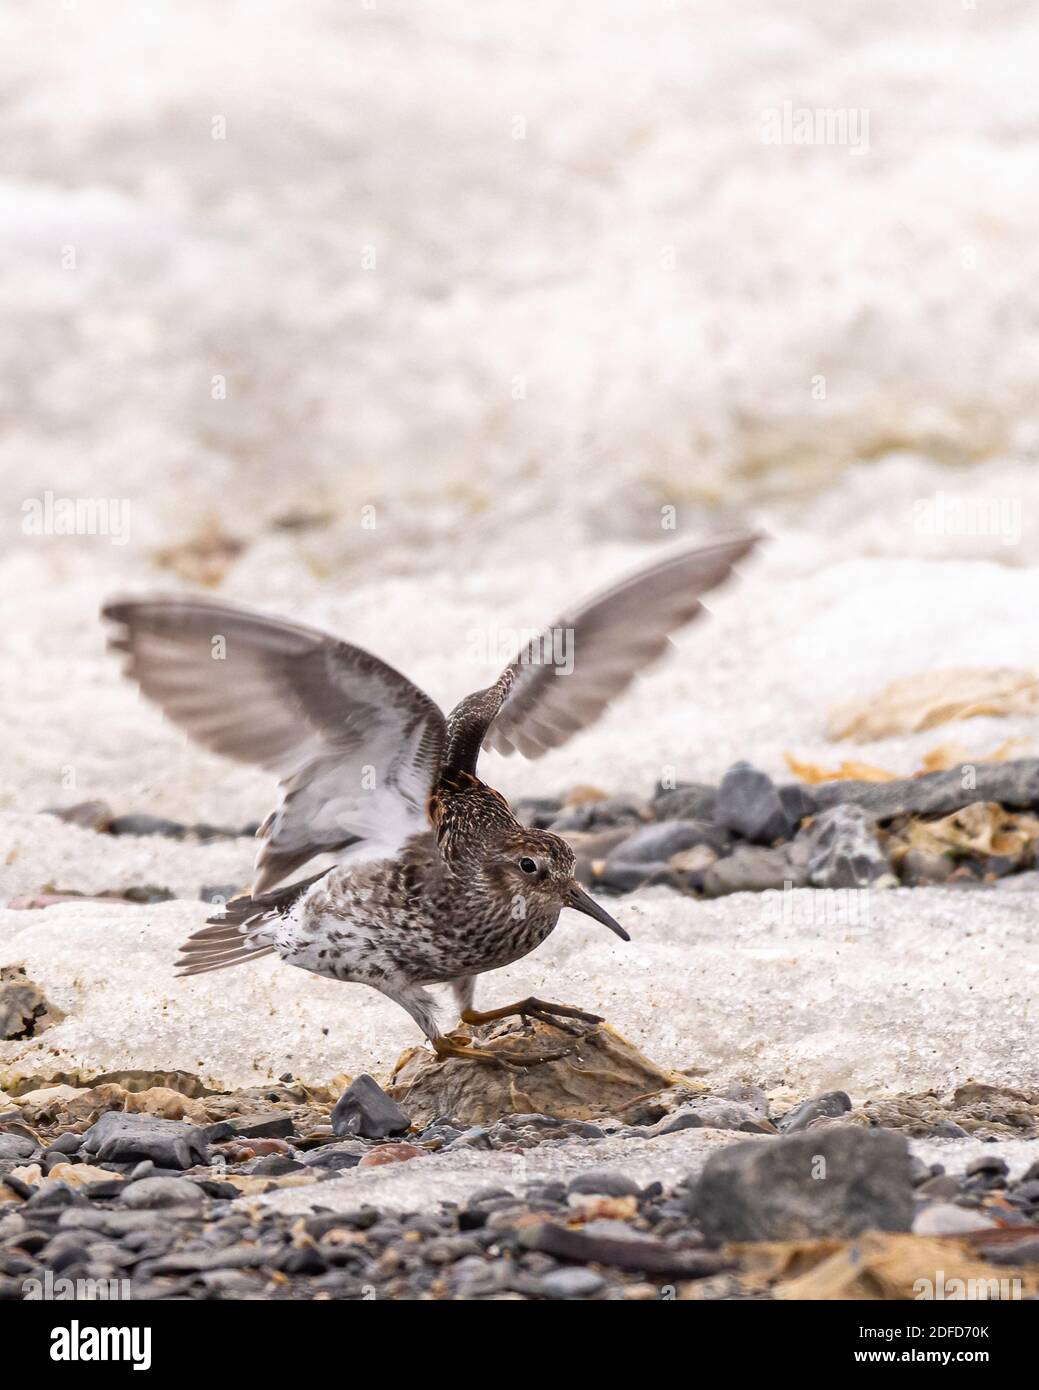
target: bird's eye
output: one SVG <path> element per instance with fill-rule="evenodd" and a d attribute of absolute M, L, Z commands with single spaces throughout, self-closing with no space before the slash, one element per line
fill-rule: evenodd
<path fill-rule="evenodd" d="M 528 856 L 524 856 L 518 861 L 520 869 L 527 874 L 536 874 L 538 867 L 536 861 Z"/>

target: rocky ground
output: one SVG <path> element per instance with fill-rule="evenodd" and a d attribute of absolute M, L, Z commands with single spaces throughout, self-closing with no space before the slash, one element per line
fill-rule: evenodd
<path fill-rule="evenodd" d="M 43 1297 L 92 1280 L 132 1298 L 506 1298 L 573 1299 L 915 1297 L 917 1280 L 994 1279 L 992 1297 L 1032 1297 L 1039 1288 L 1039 1097 L 981 1085 L 853 1107 L 846 1093 L 827 1092 L 788 1109 L 751 1084 L 712 1092 L 685 1077 L 593 1121 L 540 1113 L 504 1113 L 485 1125 L 435 1111 L 439 1097 L 458 1092 L 458 1071 L 485 1073 L 492 1093 L 515 1083 L 515 1069 L 423 1062 L 418 1077 L 385 1093 L 370 1077 L 358 1077 L 338 1099 L 287 1078 L 272 1087 L 214 1095 L 183 1075 L 140 1090 L 141 1077 L 84 1088 L 47 1087 L 8 1100 L 0 1118 L 0 1294 L 7 1298 Z M 562 1111 L 588 1113 L 587 1097 L 575 1102 L 570 1081 L 602 1065 L 603 1029 L 592 1029 L 571 1059 L 537 1081 Z M 631 1069 L 626 1086 L 665 1079 L 614 1035 L 607 1039 L 616 1070 Z M 516 1023 L 505 1032 L 514 1047 L 526 1030 Z M 466 1081 L 469 1096 L 480 1095 L 483 1083 Z"/>

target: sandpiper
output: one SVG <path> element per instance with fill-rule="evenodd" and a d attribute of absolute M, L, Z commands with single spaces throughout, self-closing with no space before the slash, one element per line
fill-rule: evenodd
<path fill-rule="evenodd" d="M 289 964 L 339 980 L 367 984 L 404 1007 L 440 1056 L 529 1065 L 563 1055 L 568 1050 L 492 1051 L 441 1032 L 428 985 L 449 984 L 467 1025 L 520 1014 L 573 1032 L 566 1019 L 597 1023 L 598 1015 L 532 998 L 482 1013 L 474 1008 L 474 977 L 527 955 L 551 933 L 564 907 L 576 908 L 628 941 L 627 932 L 576 882 L 574 853 L 559 835 L 519 824 L 502 795 L 477 778 L 477 761 L 482 748 L 537 758 L 593 722 L 635 676 L 669 647 L 669 634 L 702 612 L 701 596 L 722 582 L 759 538 L 747 533 L 670 555 L 581 605 L 526 645 L 494 684 L 463 699 L 447 718 L 424 692 L 376 656 L 315 629 L 212 600 L 190 597 L 133 598 L 106 603 L 102 614 L 118 626 L 110 646 L 128 655 L 126 671 L 173 722 L 211 750 L 277 773 L 282 798 L 263 824 L 251 888 L 185 942 L 179 966 L 186 976 L 221 969 L 276 953 Z M 337 855 L 334 867 L 280 888 L 276 887 L 316 855 Z M 551 660 L 565 648 L 565 668 Z"/>

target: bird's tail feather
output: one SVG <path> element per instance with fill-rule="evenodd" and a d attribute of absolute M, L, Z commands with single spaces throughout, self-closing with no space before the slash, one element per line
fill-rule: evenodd
<path fill-rule="evenodd" d="M 312 884 L 324 876 L 323 872 L 277 891 L 253 897 L 246 895 L 230 900 L 220 915 L 207 919 L 207 925 L 191 935 L 180 948 L 181 956 L 176 963 L 178 977 L 202 974 L 258 959 L 273 952 L 275 948 L 268 935 L 269 927 L 289 911 Z"/>

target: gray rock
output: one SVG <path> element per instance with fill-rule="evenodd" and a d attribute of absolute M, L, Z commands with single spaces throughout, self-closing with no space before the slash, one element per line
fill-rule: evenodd
<path fill-rule="evenodd" d="M 288 1138 L 294 1134 L 295 1126 L 291 1116 L 279 1114 L 259 1114 L 240 1117 L 232 1121 L 234 1136 L 245 1138 Z"/>
<path fill-rule="evenodd" d="M 69 1131 L 56 1137 L 54 1141 L 48 1146 L 46 1152 L 66 1156 L 78 1152 L 82 1143 L 82 1136 Z"/>
<path fill-rule="evenodd" d="M 605 1286 L 606 1281 L 602 1276 L 589 1269 L 575 1268 L 566 1268 L 555 1270 L 542 1276 L 539 1282 L 540 1291 L 546 1298 L 561 1299 L 572 1299 L 589 1297 L 601 1291 Z"/>
<path fill-rule="evenodd" d="M 935 1123 L 931 1131 L 931 1138 L 961 1138 L 968 1137 L 968 1132 L 963 1127 L 948 1119 L 943 1119 Z"/>
<path fill-rule="evenodd" d="M 200 1208 L 203 1204 L 203 1195 L 199 1187 L 187 1178 L 146 1177 L 129 1183 L 123 1187 L 120 1196 L 122 1205 L 131 1209 L 144 1210 L 174 1207 L 187 1207 Z"/>
<path fill-rule="evenodd" d="M 638 1132 L 644 1137 L 654 1138 L 692 1128 L 703 1128 L 705 1123 L 701 1116 L 693 1110 L 683 1109 L 673 1114 L 665 1116 L 647 1129 Z"/>
<path fill-rule="evenodd" d="M 37 1145 L 27 1137 L 15 1134 L 0 1134 L 0 1160 L 6 1160 L 10 1159 L 19 1160 L 28 1158 L 37 1151 Z"/>
<path fill-rule="evenodd" d="M 203 1130 L 190 1124 L 144 1115 L 112 1111 L 104 1113 L 82 1136 L 82 1150 L 102 1162 L 132 1162 L 150 1158 L 159 1168 L 184 1169 L 208 1160 L 208 1148 Z"/>
<path fill-rule="evenodd" d="M 955 1204 L 944 1202 L 925 1207 L 917 1214 L 912 1223 L 912 1233 L 923 1236 L 946 1236 L 995 1227 L 995 1221 L 977 1211 L 971 1211 Z"/>
<path fill-rule="evenodd" d="M 691 1127 L 702 1127 L 760 1133 L 774 1133 L 774 1128 L 761 1111 L 759 1106 L 746 1100 L 721 1098 L 708 1096 L 691 1100 L 673 1115 L 667 1116 L 650 1129 L 649 1134 L 653 1137 Z"/>
<path fill-rule="evenodd" d="M 735 832 L 753 843 L 767 845 L 777 840 L 789 838 L 798 823 L 786 809 L 771 778 L 745 762 L 737 762 L 726 773 L 718 790 L 714 818 L 719 824 Z"/>
<path fill-rule="evenodd" d="M 714 820 L 717 791 L 715 786 L 693 782 L 680 782 L 673 788 L 664 788 L 658 784 L 654 793 L 652 805 L 657 820 L 690 818 L 698 820 L 709 821 Z"/>
<path fill-rule="evenodd" d="M 773 1141 L 735 1144 L 710 1156 L 689 1197 L 689 1209 L 709 1241 L 796 1239 L 829 1236 L 854 1236 L 868 1229 L 908 1231 L 914 1215 L 909 1150 L 904 1135 L 849 1126 L 780 1137 Z"/>
<path fill-rule="evenodd" d="M 306 1153 L 301 1160 L 305 1166 L 332 1171 L 355 1167 L 368 1150 L 368 1146 L 359 1141 L 328 1145 Z"/>
<path fill-rule="evenodd" d="M 595 1170 L 581 1173 L 570 1180 L 567 1187 L 568 1194 L 591 1194 L 616 1197 L 638 1195 L 641 1189 L 638 1184 L 624 1174 L 609 1170 Z"/>
<path fill-rule="evenodd" d="M 630 863 L 624 860 L 609 858 L 603 868 L 601 874 L 595 879 L 595 885 L 605 891 L 620 893 L 632 892 L 641 887 L 656 884 L 675 883 L 675 875 L 666 861 L 657 863 L 640 861 Z"/>
<path fill-rule="evenodd" d="M 231 884 L 223 884 L 219 885 L 204 885 L 199 892 L 199 899 L 204 902 L 222 906 L 238 894 L 241 890 L 239 885 Z"/>
<path fill-rule="evenodd" d="M 803 839 L 806 856 L 808 879 L 812 886 L 823 888 L 845 888 L 866 887 L 891 871 L 891 864 L 876 835 L 873 818 L 859 806 L 839 805 L 820 813 L 798 838 Z"/>
<path fill-rule="evenodd" d="M 819 808 L 818 803 L 812 793 L 803 783 L 791 783 L 778 786 L 777 791 L 781 802 L 790 819 L 797 825 L 805 818 L 816 814 Z"/>
<path fill-rule="evenodd" d="M 332 1112 L 331 1121 L 333 1132 L 337 1135 L 352 1135 L 375 1139 L 405 1132 L 410 1127 L 410 1120 L 395 1102 L 382 1089 L 369 1074 L 361 1074 L 352 1083 L 340 1098 Z"/>
<path fill-rule="evenodd" d="M 629 802 L 613 798 L 589 802 L 565 810 L 549 827 L 553 832 L 563 834 L 568 831 L 586 831 L 622 825 L 637 824 L 643 820 L 640 808 Z"/>
<path fill-rule="evenodd" d="M 805 1101 L 795 1107 L 784 1115 L 777 1123 L 777 1127 L 781 1134 L 794 1133 L 807 1129 L 814 1120 L 823 1117 L 836 1117 L 847 1112 L 852 1108 L 850 1099 L 844 1091 L 831 1091 Z"/>
<path fill-rule="evenodd" d="M 967 788 L 960 768 L 882 783 L 843 781 L 818 784 L 812 788 L 812 793 L 821 809 L 844 803 L 861 806 L 878 820 L 886 820 L 901 814 L 947 815 L 977 801 L 996 802 L 1012 809 L 1034 809 L 1039 803 L 1039 759 L 1032 758 L 993 763 L 977 763 L 974 768 L 973 785 Z"/>
<path fill-rule="evenodd" d="M 148 814 L 131 814 L 114 817 L 108 825 L 108 832 L 116 836 L 123 835 L 143 836 L 156 835 L 179 839 L 184 838 L 188 828 L 183 824 Z"/>
<path fill-rule="evenodd" d="M 664 864 L 675 854 L 698 845 L 707 845 L 719 852 L 729 849 L 732 841 L 731 836 L 725 829 L 710 822 L 692 819 L 676 820 L 658 821 L 641 827 L 621 842 L 608 857 L 629 863 L 648 862 L 655 864 Z"/>
<path fill-rule="evenodd" d="M 522 825 L 545 829 L 561 815 L 562 803 L 558 798 L 520 798 L 511 806 L 515 817 Z"/>
<path fill-rule="evenodd" d="M 784 888 L 787 883 L 794 887 L 804 886 L 807 880 L 806 869 L 791 854 L 791 846 L 768 848 L 750 845 L 740 845 L 731 854 L 708 867 L 703 873 L 703 892 L 708 897 L 714 898 L 741 891 L 756 892 Z"/>

